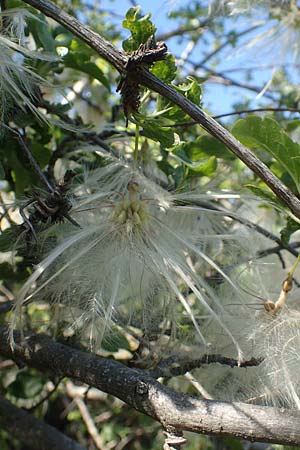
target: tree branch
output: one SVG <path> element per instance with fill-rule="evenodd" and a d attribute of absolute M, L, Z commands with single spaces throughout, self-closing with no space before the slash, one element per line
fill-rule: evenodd
<path fill-rule="evenodd" d="M 202 66 L 208 62 L 209 60 L 220 52 L 227 46 L 235 43 L 237 39 L 247 34 L 252 32 L 258 28 L 259 28 L 259 25 L 255 25 L 253 26 L 248 28 L 240 32 L 233 35 L 229 35 L 229 38 L 215 49 L 205 56 L 200 62 L 195 65 L 195 68 L 198 68 Z"/>
<path fill-rule="evenodd" d="M 33 450 L 86 450 L 85 448 L 53 427 L 39 420 L 32 415 L 23 410 L 16 407 L 7 400 L 0 396 L 0 428 L 6 430 L 14 437 L 24 443 Z"/>
<path fill-rule="evenodd" d="M 207 78 L 206 82 L 221 84 L 225 86 L 233 86 L 254 92 L 258 94 L 260 94 L 261 93 L 263 88 L 260 86 L 253 85 L 248 83 L 235 80 L 221 72 L 217 72 L 205 66 L 202 66 L 201 69 L 205 70 L 210 76 L 210 78 Z M 264 97 L 274 101 L 275 100 L 274 96 L 270 93 L 265 91 L 264 96 Z"/>
<path fill-rule="evenodd" d="M 140 75 L 141 84 L 157 92 L 178 106 L 197 122 L 207 131 L 213 136 L 223 143 L 242 161 L 257 175 L 263 180 L 283 203 L 288 206 L 295 215 L 300 218 L 300 200 L 267 168 L 268 167 L 253 154 L 230 133 L 211 117 L 170 86 L 167 85 L 151 73 L 143 70 Z"/>
<path fill-rule="evenodd" d="M 170 357 L 160 362 L 155 369 L 148 371 L 148 374 L 154 378 L 179 376 L 180 375 L 184 375 L 185 373 L 208 364 L 217 363 L 231 367 L 240 367 L 242 368 L 258 366 L 262 361 L 262 359 L 252 358 L 250 360 L 244 361 L 240 363 L 235 359 L 216 354 L 207 354 L 197 359 L 186 360 L 183 358 L 181 359 L 177 357 Z"/>
<path fill-rule="evenodd" d="M 214 116 L 214 119 L 217 119 L 225 117 L 237 115 L 241 115 L 246 113 L 265 112 L 271 111 L 272 112 L 287 112 L 300 113 L 300 109 L 298 108 L 291 108 L 273 107 L 275 108 L 269 107 L 265 107 L 267 108 L 260 108 L 246 109 L 235 111 L 229 113 L 225 113 Z"/>
<path fill-rule="evenodd" d="M 215 120 L 206 114 L 201 108 L 194 104 L 172 87 L 163 82 L 147 70 L 141 68 L 134 73 L 141 84 L 158 93 L 180 107 L 184 111 L 207 131 L 213 136 L 223 143 L 242 161 L 257 175 L 263 180 L 283 203 L 288 206 L 295 215 L 300 218 L 300 200 L 270 171 L 266 165 L 262 162 Z M 109 42 L 73 17 L 58 8 L 48 0 L 22 0 L 26 3 L 36 8 L 59 23 L 64 26 L 98 52 L 98 54 L 108 61 L 120 72 L 124 71 L 125 66 L 128 59 L 125 55 L 118 50 Z"/>
<path fill-rule="evenodd" d="M 200 433 L 223 436 L 229 435 L 248 440 L 296 445 L 300 445 L 300 413 L 297 411 L 258 406 L 248 404 L 203 400 L 175 392 L 157 382 L 148 375 L 139 370 L 131 369 L 116 361 L 95 356 L 69 347 L 41 335 L 32 335 L 21 341 L 19 333 L 15 333 L 16 348 L 13 353 L 7 339 L 7 329 L 3 327 L 0 330 L 0 353 L 10 358 L 20 360 L 32 367 L 40 370 L 54 373 L 58 376 L 65 376 L 74 378 L 119 398 L 132 407 L 158 421 L 167 429 L 174 428 L 179 431 L 185 430 Z"/>

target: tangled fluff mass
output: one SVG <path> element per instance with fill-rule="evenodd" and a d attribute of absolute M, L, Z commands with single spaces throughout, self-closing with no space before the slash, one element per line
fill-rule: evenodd
<path fill-rule="evenodd" d="M 274 282 L 284 278 L 284 273 L 274 261 L 255 262 L 254 255 L 257 249 L 267 244 L 255 232 L 242 226 L 233 226 L 223 212 L 210 210 L 196 205 L 208 199 L 213 200 L 231 195 L 227 194 L 216 195 L 193 192 L 170 193 L 163 189 L 128 164 L 116 160 L 90 174 L 83 184 L 74 188 L 74 206 L 71 213 L 82 228 L 76 229 L 70 224 L 59 224 L 51 228 L 45 241 L 56 243 L 37 267 L 19 293 L 11 324 L 11 330 L 22 327 L 22 308 L 33 301 L 50 305 L 50 323 L 62 333 L 80 335 L 82 341 L 97 352 L 125 330 L 154 348 L 160 359 L 172 356 L 180 362 L 199 358 L 205 354 L 217 353 L 241 361 L 257 358 L 257 367 L 241 368 L 226 368 L 216 363 L 196 370 L 195 375 L 211 395 L 221 398 L 300 407 L 298 379 L 299 359 L 299 323 L 300 315 L 297 301 L 292 300 L 277 314 L 266 313 L 263 299 L 256 300 L 254 293 L 275 301 L 281 288 L 280 280 L 274 293 Z M 209 283 L 209 273 L 221 282 Z M 237 260 L 248 262 L 236 265 Z"/>
<path fill-rule="evenodd" d="M 24 330 L 23 309 L 32 302 L 49 305 L 50 330 L 65 334 L 80 334 L 83 341 L 96 351 L 124 330 L 155 346 L 161 360 L 170 355 L 177 361 L 196 359 L 208 353 L 216 353 L 233 358 L 240 362 L 254 358 L 258 361 L 257 366 L 246 368 L 227 368 L 217 363 L 204 366 L 194 371 L 194 375 L 209 393 L 213 397 L 287 406 L 300 409 L 299 355 L 300 327 L 299 297 L 296 289 L 282 310 L 274 315 L 267 313 L 263 306 L 264 299 L 275 299 L 279 294 L 284 276 L 276 257 L 260 262 L 254 259 L 255 252 L 268 244 L 254 232 L 239 225 L 232 226 L 223 213 L 196 206 L 203 200 L 214 200 L 224 196 L 191 192 L 175 193 L 167 192 L 128 164 L 112 161 L 91 174 L 83 185 L 74 188 L 73 196 L 75 200 L 72 214 L 82 229 L 76 229 L 69 224 L 59 224 L 50 228 L 45 237 L 44 258 L 29 278 L 19 293 L 11 322 L 11 341 L 13 346 L 13 331 L 17 326 Z M 17 103 L 22 108 L 27 107 L 39 115 L 32 86 L 45 82 L 25 64 L 26 57 L 52 59 L 30 51 L 23 45 L 24 10 L 16 10 L 10 14 L 12 19 L 9 35 L 0 35 L 1 60 L 0 69 L 1 92 L 0 99 L 0 116 L 4 115 L 8 101 Z M 291 1 L 291 11 L 266 35 L 273 39 L 283 29 L 288 37 L 295 31 L 293 25 L 299 13 Z M 243 12 L 250 2 L 229 1 L 233 14 Z M 211 273 L 220 283 L 209 283 Z M 276 7 L 283 7 L 288 2 L 276 2 Z M 271 2 L 254 2 L 267 7 Z M 22 56 L 17 59 L 11 58 L 15 52 Z M 256 299 L 255 294 L 259 294 L 263 299 Z M 247 288 L 248 295 L 239 285 Z"/>

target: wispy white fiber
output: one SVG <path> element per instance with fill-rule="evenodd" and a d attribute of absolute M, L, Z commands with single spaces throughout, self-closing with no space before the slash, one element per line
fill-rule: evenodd
<path fill-rule="evenodd" d="M 231 368 L 213 364 L 196 371 L 194 375 L 212 395 L 229 401 L 237 400 L 255 403 L 300 409 L 300 383 L 299 379 L 300 363 L 300 321 L 299 290 L 296 286 L 288 295 L 286 303 L 274 313 L 264 307 L 267 301 L 275 301 L 280 298 L 281 284 L 287 274 L 282 269 L 276 255 L 268 258 L 267 262 L 259 264 L 255 263 L 248 267 L 239 283 L 247 289 L 249 294 L 242 296 L 236 295 L 225 287 L 220 294 L 224 302 L 224 312 L 222 319 L 243 349 L 244 362 L 253 358 L 257 361 L 255 366 L 246 368 L 240 367 Z M 211 351 L 233 359 L 235 351 L 232 341 L 214 322 L 208 325 L 202 330 L 205 337 L 211 341 Z M 299 268 L 295 274 L 298 279 Z"/>
<path fill-rule="evenodd" d="M 25 36 L 26 19 L 29 17 L 33 19 L 38 20 L 34 15 L 23 9 L 14 9 L 1 12 L 1 17 L 6 19 L 5 26 L 0 34 L 0 117 L 1 119 L 14 103 L 21 109 L 25 110 L 27 108 L 41 119 L 45 120 L 45 117 L 35 105 L 38 98 L 38 87 L 45 85 L 49 85 L 44 78 L 37 74 L 32 68 L 30 64 L 36 60 L 55 61 L 59 58 L 55 55 L 44 54 L 28 48 Z"/>
<path fill-rule="evenodd" d="M 56 245 L 39 265 L 27 281 L 19 293 L 12 321 L 12 330 L 17 326 L 22 313 L 22 307 L 30 301 L 37 300 L 49 302 L 52 306 L 59 305 L 62 320 L 66 327 L 78 333 L 93 346 L 99 348 L 101 342 L 114 332 L 115 327 L 131 325 L 141 330 L 148 339 L 158 337 L 167 331 L 171 339 L 188 339 L 202 346 L 208 344 L 202 332 L 203 318 L 207 312 L 229 338 L 236 349 L 236 357 L 241 360 L 242 354 L 239 344 L 222 318 L 222 302 L 213 288 L 205 279 L 207 269 L 216 272 L 232 290 L 239 291 L 215 257 L 229 247 L 228 258 L 234 253 L 232 246 L 237 247 L 238 243 L 225 225 L 222 214 L 199 207 L 180 206 L 184 197 L 197 200 L 196 192 L 176 195 L 161 188 L 129 165 L 114 161 L 88 175 L 84 183 L 75 189 L 74 195 L 79 199 L 71 213 L 83 229 L 77 231 L 67 225 L 57 227 Z"/>

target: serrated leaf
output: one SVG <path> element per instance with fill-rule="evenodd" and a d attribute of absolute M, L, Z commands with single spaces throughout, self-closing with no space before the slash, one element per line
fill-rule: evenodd
<path fill-rule="evenodd" d="M 125 17 L 126 17 L 122 24 L 124 28 L 130 30 L 131 36 L 127 39 L 123 41 L 123 47 L 124 51 L 128 52 L 132 52 L 138 49 L 141 44 L 146 42 L 148 38 L 154 35 L 156 28 L 152 23 L 150 19 L 151 13 L 141 17 L 140 10 L 140 6 L 136 6 L 128 10 Z"/>
<path fill-rule="evenodd" d="M 245 145 L 252 149 L 263 149 L 273 156 L 291 176 L 297 188 L 298 192 L 300 192 L 300 185 L 299 181 L 300 173 L 300 145 L 292 141 L 285 131 L 280 126 L 276 121 L 270 118 L 261 118 L 256 116 L 252 116 L 245 119 L 241 119 L 237 121 L 232 130 L 232 133 Z"/>
<path fill-rule="evenodd" d="M 164 60 L 155 62 L 152 68 L 151 69 L 152 73 L 163 81 L 167 83 L 171 83 L 171 81 L 173 81 L 176 76 L 176 70 L 177 72 L 174 55 L 168 54 Z"/>
<path fill-rule="evenodd" d="M 288 217 L 286 225 L 280 232 L 281 239 L 284 245 L 288 245 L 290 238 L 292 234 L 300 229 L 300 224 L 294 220 L 290 217 Z"/>
<path fill-rule="evenodd" d="M 64 58 L 65 66 L 82 72 L 101 82 L 110 92 L 110 84 L 103 72 L 96 64 L 90 61 L 88 55 L 81 53 L 77 53 L 69 52 Z"/>

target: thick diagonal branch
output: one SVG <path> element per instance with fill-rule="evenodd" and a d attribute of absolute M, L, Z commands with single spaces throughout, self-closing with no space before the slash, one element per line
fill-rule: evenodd
<path fill-rule="evenodd" d="M 142 68 L 134 74 L 141 84 L 169 99 L 173 103 L 177 105 L 214 137 L 225 144 L 231 151 L 265 182 L 276 195 L 296 216 L 300 218 L 300 201 L 265 165 L 230 133 L 200 108 L 170 86 L 163 82 L 147 70 Z M 26 3 L 36 8 L 62 25 L 81 39 L 94 49 L 120 72 L 124 71 L 127 60 L 127 56 L 120 52 L 109 42 L 76 19 L 58 8 L 58 7 L 47 0 L 22 0 Z"/>
<path fill-rule="evenodd" d="M 185 430 L 200 433 L 224 436 L 229 435 L 251 440 L 296 445 L 300 445 L 300 413 L 296 411 L 264 407 L 240 403 L 231 403 L 198 399 L 187 395 L 177 393 L 136 369 L 131 369 L 116 361 L 103 358 L 71 348 L 42 335 L 31 335 L 21 342 L 19 333 L 15 333 L 16 350 L 13 352 L 7 340 L 7 328 L 0 328 L 0 354 L 13 359 L 20 360 L 30 366 L 45 372 L 54 373 L 58 376 L 67 376 L 81 381 L 119 398 L 132 407 L 160 422 L 167 430 L 170 426 L 180 431 Z"/>
<path fill-rule="evenodd" d="M 0 396 L 0 428 L 9 432 L 11 436 L 24 443 L 33 450 L 86 450 L 85 448 L 53 427 L 37 419 L 37 418 L 23 410 L 18 408 L 7 400 Z"/>

